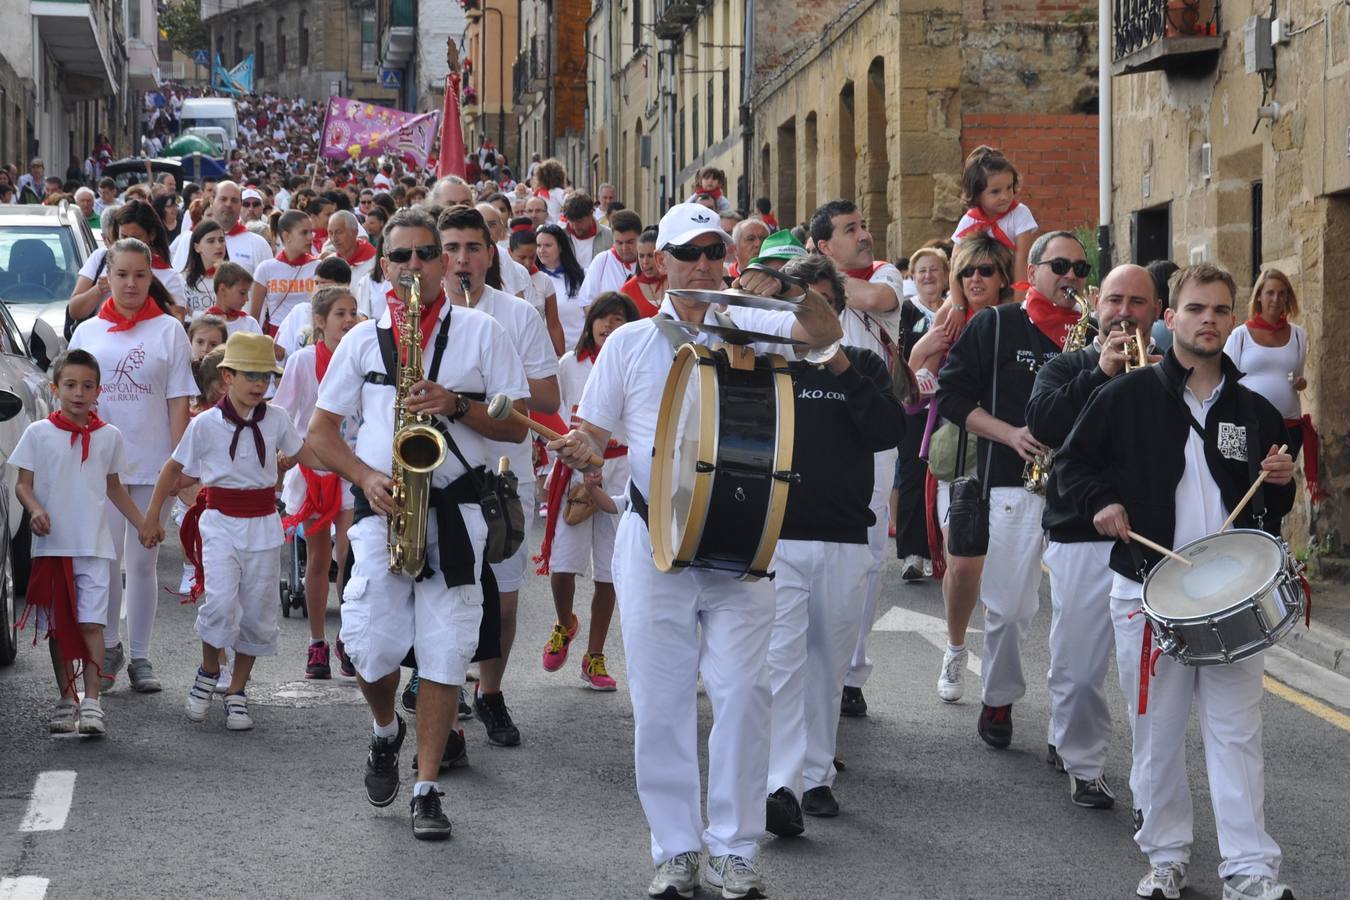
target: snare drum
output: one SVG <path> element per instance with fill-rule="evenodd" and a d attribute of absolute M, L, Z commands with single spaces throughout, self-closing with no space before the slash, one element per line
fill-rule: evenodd
<path fill-rule="evenodd" d="M 785 360 L 777 354 L 756 355 L 746 347 L 724 346 L 713 349 L 693 342 L 680 345 L 665 385 L 654 442 L 648 518 L 654 563 L 663 573 L 688 566 L 723 571 L 748 581 L 766 577 L 782 524 L 791 475 L 794 428 L 794 401 L 791 377 Z"/>
<path fill-rule="evenodd" d="M 1147 575 L 1143 587 L 1143 611 L 1158 633 L 1158 648 L 1182 664 L 1197 666 L 1237 662 L 1275 645 L 1294 625 L 1304 610 L 1304 595 L 1300 575 L 1302 568 L 1283 542 L 1260 530 L 1233 529 L 1188 543 L 1175 552 L 1192 563 L 1191 567 L 1166 557 Z"/>

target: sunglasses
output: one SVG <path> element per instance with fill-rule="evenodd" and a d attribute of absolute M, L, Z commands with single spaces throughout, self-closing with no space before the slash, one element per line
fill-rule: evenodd
<path fill-rule="evenodd" d="M 1037 265 L 1048 265 L 1056 276 L 1062 276 L 1066 274 L 1072 269 L 1074 275 L 1079 278 L 1086 278 L 1091 271 L 1091 264 L 1085 260 L 1071 261 L 1063 257 L 1040 261 Z"/>
<path fill-rule="evenodd" d="M 426 262 L 431 262 L 442 255 L 441 247 L 434 244 L 422 245 L 415 248 L 400 248 L 387 251 L 386 256 L 389 262 L 397 264 L 404 264 L 410 261 L 415 251 L 419 260 Z"/>
<path fill-rule="evenodd" d="M 273 373 L 261 372 L 239 372 L 248 382 L 255 383 L 266 383 L 271 381 L 274 377 Z"/>
<path fill-rule="evenodd" d="M 961 279 L 967 279 L 971 277 L 977 272 L 984 278 L 991 278 L 997 273 L 997 267 L 992 264 L 980 264 L 965 267 L 957 273 Z"/>
<path fill-rule="evenodd" d="M 719 261 L 725 258 L 727 249 L 724 243 L 719 242 L 708 245 L 694 245 L 688 244 L 667 246 L 663 251 L 675 259 L 685 263 L 697 262 L 702 255 L 711 261 Z"/>
<path fill-rule="evenodd" d="M 243 201 L 242 205 L 246 207 L 260 207 L 263 205 L 261 201 L 253 200 Z"/>

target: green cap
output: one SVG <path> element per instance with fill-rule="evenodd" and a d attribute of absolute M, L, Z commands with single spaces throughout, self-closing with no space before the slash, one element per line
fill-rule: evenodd
<path fill-rule="evenodd" d="M 757 264 L 772 260 L 787 260 L 807 254 L 804 245 L 795 239 L 789 230 L 784 229 L 775 232 L 768 236 L 762 243 L 759 254 L 751 260 L 751 264 Z"/>

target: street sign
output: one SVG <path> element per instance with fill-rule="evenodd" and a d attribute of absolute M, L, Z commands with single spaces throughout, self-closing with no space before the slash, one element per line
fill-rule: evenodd
<path fill-rule="evenodd" d="M 381 87 L 385 89 L 396 90 L 401 89 L 403 82 L 403 69 L 379 68 L 379 79 Z"/>
<path fill-rule="evenodd" d="M 193 60 L 196 65 L 207 66 L 210 64 L 208 51 L 204 49 L 193 50 Z"/>

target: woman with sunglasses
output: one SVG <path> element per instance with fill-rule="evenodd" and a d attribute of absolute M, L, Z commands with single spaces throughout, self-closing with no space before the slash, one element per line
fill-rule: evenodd
<path fill-rule="evenodd" d="M 103 375 L 97 410 L 100 417 L 128 435 L 126 464 L 120 474 L 139 509 L 147 507 L 157 475 L 187 426 L 190 399 L 199 392 L 191 367 L 191 346 L 182 325 L 171 314 L 168 294 L 154 276 L 152 249 L 141 241 L 123 237 L 107 249 L 107 276 L 111 294 L 94 317 L 78 326 L 69 347 L 86 350 L 96 357 Z M 156 551 L 143 548 L 134 529 L 127 529 L 127 519 L 109 503 L 105 513 L 117 553 L 111 565 L 103 688 L 108 689 L 127 659 L 119 639 L 119 619 L 125 593 L 131 658 L 129 673 L 133 690 L 153 693 L 162 689 L 148 658 L 152 630 L 159 597 Z M 121 575 L 125 563 L 125 589 Z"/>
<path fill-rule="evenodd" d="M 961 696 L 966 632 L 977 598 L 985 606 L 983 693 L 978 732 L 982 740 L 999 750 L 1010 746 L 1012 735 L 1012 705 L 1026 694 L 1020 651 L 1027 628 L 1038 607 L 1044 498 L 1023 488 L 1024 463 L 1048 451 L 1026 428 L 1025 412 L 1039 367 L 1059 354 L 1070 327 L 1080 317 L 1065 289 L 1082 292 L 1088 269 L 1084 249 L 1071 232 L 1057 231 L 1040 236 L 1032 246 L 1026 276 L 1030 284 L 1025 303 L 1004 305 L 973 318 L 951 349 L 939 376 L 936 400 L 941 416 L 979 437 L 975 468 L 988 500 L 988 542 L 985 556 L 950 557 L 944 585 L 949 642 L 938 684 L 940 698 L 953 702 Z M 954 298 L 956 310 L 966 312 L 966 300 L 1011 288 L 1010 251 L 986 235 L 962 240 L 954 261 L 961 296 Z M 937 499 L 939 521 L 947 521 L 948 491 L 939 489 Z M 998 269 L 991 281 L 983 273 L 992 262 Z"/>
<path fill-rule="evenodd" d="M 581 300 L 581 289 L 585 279 L 585 272 L 574 254 L 571 240 L 561 226 L 549 224 L 538 228 L 536 232 L 536 255 L 540 271 L 547 275 L 553 283 L 558 317 L 563 330 L 563 347 L 574 347 L 582 334 L 586 312 Z"/>

